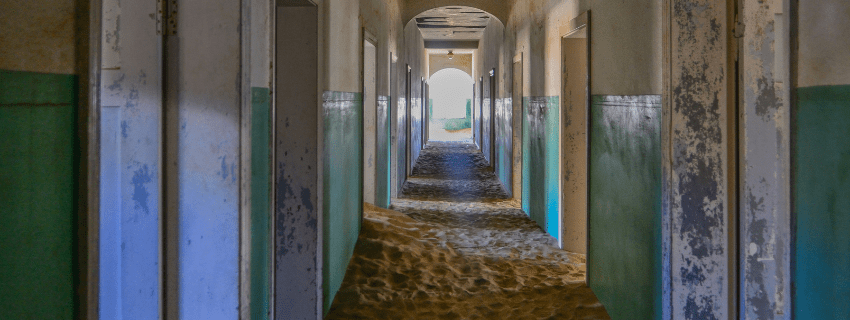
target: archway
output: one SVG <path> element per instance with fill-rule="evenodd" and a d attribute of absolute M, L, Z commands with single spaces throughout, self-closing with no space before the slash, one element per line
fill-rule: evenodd
<path fill-rule="evenodd" d="M 472 102 L 473 97 L 472 86 L 474 82 L 471 76 L 464 71 L 454 68 L 445 68 L 433 74 L 428 81 L 430 89 L 430 97 L 428 105 L 428 120 L 429 140 L 436 141 L 471 141 L 472 135 Z"/>

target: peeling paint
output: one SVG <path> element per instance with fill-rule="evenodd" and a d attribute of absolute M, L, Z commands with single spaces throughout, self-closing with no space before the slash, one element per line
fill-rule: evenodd
<path fill-rule="evenodd" d="M 146 214 L 150 213 L 148 206 L 148 198 L 150 194 L 145 186 L 145 184 L 152 182 L 152 176 L 146 164 L 134 171 L 131 182 L 134 188 L 132 199 L 134 200 L 136 208 L 141 210 Z"/>
<path fill-rule="evenodd" d="M 672 229 L 672 290 L 673 318 L 690 319 L 724 319 L 728 316 L 727 214 L 725 133 L 726 119 L 726 67 L 725 6 L 706 0 L 674 1 L 672 11 L 672 115 L 672 197 L 671 201 Z"/>

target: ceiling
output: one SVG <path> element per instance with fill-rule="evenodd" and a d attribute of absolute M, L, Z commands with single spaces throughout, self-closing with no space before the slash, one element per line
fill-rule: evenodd
<path fill-rule="evenodd" d="M 415 21 L 425 40 L 479 40 L 483 35 L 484 28 L 488 25 L 489 20 L 494 17 L 488 13 L 478 9 L 470 7 L 458 6 L 450 6 L 433 9 L 423 12 L 415 17 Z"/>

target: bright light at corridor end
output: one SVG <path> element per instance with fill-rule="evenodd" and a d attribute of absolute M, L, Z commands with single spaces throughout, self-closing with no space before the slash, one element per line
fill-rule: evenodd
<path fill-rule="evenodd" d="M 472 86 L 474 82 L 468 74 L 458 69 L 448 68 L 436 72 L 428 81 L 430 88 L 430 97 L 433 102 L 433 112 L 432 117 L 435 119 L 454 119 L 466 117 L 466 109 L 467 101 L 472 99 Z"/>

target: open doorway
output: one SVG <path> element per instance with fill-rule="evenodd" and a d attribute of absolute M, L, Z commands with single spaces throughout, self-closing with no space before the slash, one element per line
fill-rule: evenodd
<path fill-rule="evenodd" d="M 363 90 L 363 202 L 372 204 L 376 204 L 376 183 L 377 179 L 376 162 L 377 153 L 376 144 L 378 138 L 376 129 L 377 119 L 376 70 L 377 64 L 375 38 L 368 32 L 364 31 L 362 72 Z"/>
<path fill-rule="evenodd" d="M 319 202 L 317 181 L 320 177 L 317 166 L 322 145 L 316 129 L 319 122 L 319 106 L 318 67 L 319 63 L 318 6 L 306 3 L 302 6 L 277 6 L 276 11 L 275 54 L 274 145 L 274 225 L 273 319 L 316 318 L 321 314 L 323 289 L 318 284 L 328 280 L 318 277 L 315 271 L 322 267 L 323 259 L 325 267 L 336 261 L 336 255 L 331 259 L 323 258 L 323 252 L 316 244 L 305 239 L 319 239 L 336 245 L 340 240 L 337 235 L 345 233 L 340 230 L 331 230 L 336 238 L 322 238 L 323 220 L 314 204 Z M 325 135 L 336 134 L 340 129 L 329 130 Z M 311 224 L 319 227 L 300 227 Z"/>
<path fill-rule="evenodd" d="M 428 117 L 428 136 L 430 141 L 445 141 L 472 142 L 472 106 L 473 92 L 468 87 L 474 83 L 472 78 L 466 73 L 458 69 L 448 68 L 437 72 L 429 78 L 428 83 L 430 90 Z"/>
<path fill-rule="evenodd" d="M 587 234 L 588 166 L 589 85 L 589 52 L 587 23 L 578 25 L 561 39 L 562 59 L 562 90 L 561 99 L 563 123 L 561 145 L 562 203 L 567 204 L 562 207 L 561 228 L 561 245 L 564 250 L 578 253 L 587 254 Z"/>

